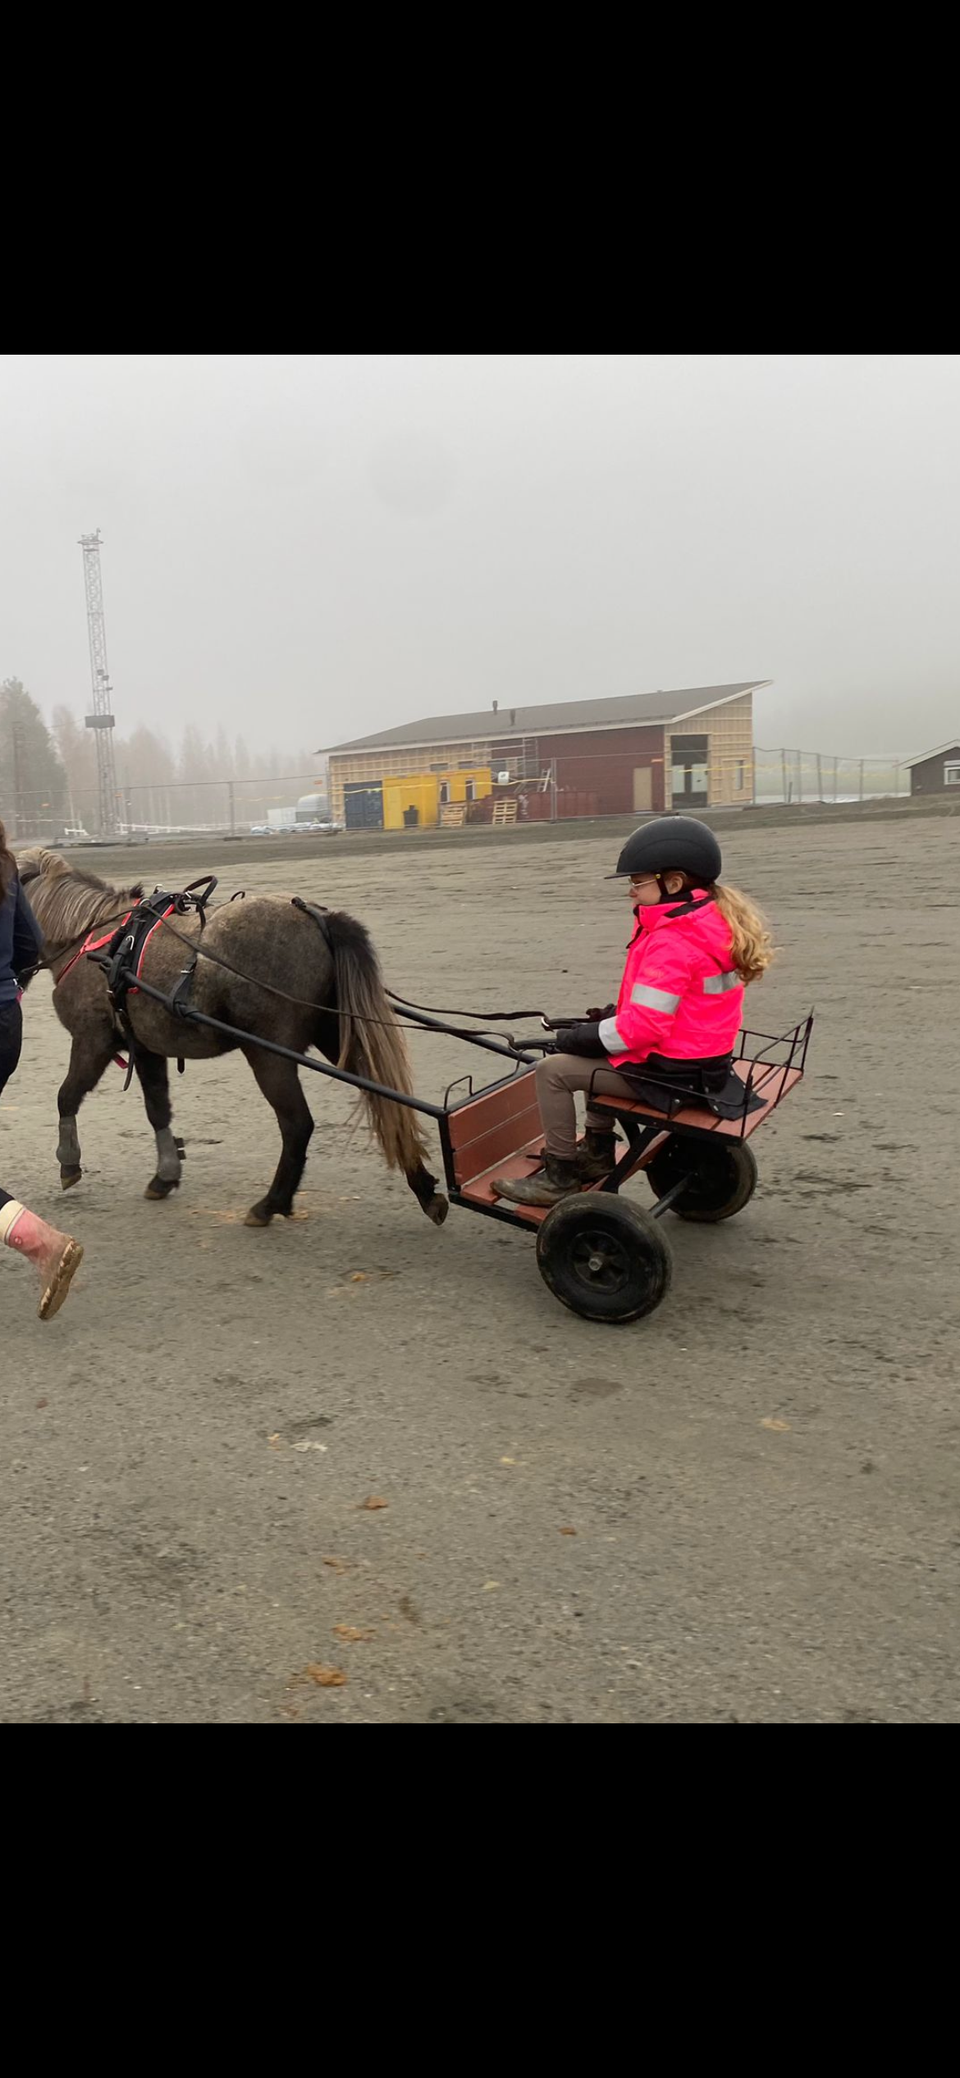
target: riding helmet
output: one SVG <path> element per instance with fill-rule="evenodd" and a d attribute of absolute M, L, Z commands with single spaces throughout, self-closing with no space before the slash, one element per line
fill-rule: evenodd
<path fill-rule="evenodd" d="M 699 820 L 681 815 L 663 815 L 643 825 L 631 834 L 621 850 L 615 874 L 606 878 L 630 877 L 647 872 L 655 876 L 671 872 L 683 872 L 698 884 L 709 887 L 719 878 L 722 863 L 720 847 L 712 831 Z"/>

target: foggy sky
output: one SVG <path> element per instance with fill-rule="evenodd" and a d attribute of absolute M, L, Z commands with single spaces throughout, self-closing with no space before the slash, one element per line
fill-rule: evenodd
<path fill-rule="evenodd" d="M 19 675 L 47 713 L 61 700 L 83 714 L 90 698 L 80 534 L 100 527 L 110 669 L 119 730 L 144 722 L 178 736 L 187 720 L 246 734 L 251 747 L 314 747 L 429 714 L 767 678 L 776 684 L 755 698 L 756 741 L 851 754 L 919 751 L 955 737 L 960 723 L 957 556 L 960 509 L 960 356 L 180 356 L 7 356 L 0 358 L 0 677 Z"/>

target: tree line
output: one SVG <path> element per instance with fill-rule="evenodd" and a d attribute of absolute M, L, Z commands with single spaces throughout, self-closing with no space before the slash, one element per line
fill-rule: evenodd
<path fill-rule="evenodd" d="M 286 806 L 316 778 L 316 760 L 304 751 L 251 751 L 243 736 L 231 737 L 221 725 L 211 740 L 194 724 L 188 724 L 176 748 L 163 733 L 140 726 L 126 736 L 114 733 L 118 822 L 157 828 L 226 826 L 230 818 L 230 781 L 237 825 L 265 820 L 268 808 Z M 95 737 L 67 705 L 54 706 L 49 728 L 38 705 L 18 679 L 9 677 L 0 686 L 0 816 L 15 841 L 54 840 L 61 829 L 77 823 L 96 835 L 100 824 Z M 287 788 L 276 783 L 292 776 L 299 783 Z"/>

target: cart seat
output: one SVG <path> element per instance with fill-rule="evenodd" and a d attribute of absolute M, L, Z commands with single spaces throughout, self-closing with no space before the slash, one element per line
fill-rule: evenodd
<path fill-rule="evenodd" d="M 739 1139 L 750 1136 L 787 1093 L 802 1080 L 802 1069 L 741 1058 L 733 1063 L 733 1069 L 745 1085 L 752 1072 L 751 1096 L 758 1101 L 757 1108 L 737 1119 L 718 1118 L 704 1106 L 691 1103 L 668 1116 L 640 1099 L 630 1102 L 618 1097 L 596 1094 L 590 1103 L 624 1117 L 634 1116 L 648 1123 L 659 1123 L 671 1131 L 702 1134 L 715 1133 Z"/>

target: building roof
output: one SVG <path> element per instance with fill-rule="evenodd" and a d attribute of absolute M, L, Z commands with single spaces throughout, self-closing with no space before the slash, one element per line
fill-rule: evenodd
<path fill-rule="evenodd" d="M 477 713 L 430 717 L 328 747 L 335 753 L 393 748 L 414 748 L 492 739 L 502 743 L 514 738 L 640 725 L 674 724 L 772 683 L 768 680 L 523 707 L 499 706 L 495 714 L 491 706 Z"/>
<path fill-rule="evenodd" d="M 906 769 L 910 769 L 931 759 L 940 756 L 953 754 L 960 750 L 960 734 L 953 741 L 906 760 L 901 760 Z"/>

